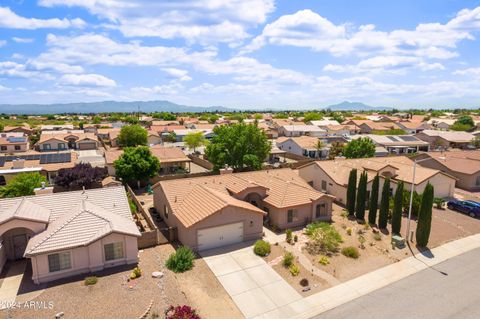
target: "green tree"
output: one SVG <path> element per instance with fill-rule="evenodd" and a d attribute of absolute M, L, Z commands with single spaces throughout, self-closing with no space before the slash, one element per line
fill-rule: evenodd
<path fill-rule="evenodd" d="M 376 223 L 377 215 L 378 204 L 379 184 L 379 175 L 377 174 L 374 178 L 372 182 L 372 187 L 370 196 L 368 220 L 369 224 L 373 225 Z"/>
<path fill-rule="evenodd" d="M 319 139 L 315 145 L 315 148 L 317 152 L 319 158 L 321 156 L 321 152 L 322 150 L 325 146 L 325 144 Z"/>
<path fill-rule="evenodd" d="M 322 120 L 323 118 L 323 117 L 320 113 L 314 112 L 309 112 L 305 114 L 303 122 L 304 121 L 306 123 L 310 121 L 317 120 Z"/>
<path fill-rule="evenodd" d="M 455 123 L 449 128 L 456 131 L 468 131 L 472 130 L 475 126 L 475 124 L 472 117 L 468 115 L 466 115 L 459 117 Z"/>
<path fill-rule="evenodd" d="M 473 142 L 471 142 L 474 147 L 478 149 L 479 147 L 480 149 L 480 135 L 478 135 L 471 141 Z"/>
<path fill-rule="evenodd" d="M 397 187 L 394 198 L 394 202 L 392 218 L 392 233 L 398 235 L 400 235 L 402 217 L 403 207 L 403 200 L 404 186 L 403 182 L 399 182 L 397 186 Z"/>
<path fill-rule="evenodd" d="M 248 124 L 240 123 L 238 124 L 221 126 L 214 128 L 214 136 L 206 148 L 205 153 L 209 161 L 214 164 L 214 168 L 218 170 L 226 165 L 228 165 L 237 171 L 248 170 L 257 170 L 261 169 L 262 163 L 269 153 L 271 149 L 271 145 L 263 131 L 253 124 Z"/>
<path fill-rule="evenodd" d="M 92 124 L 100 124 L 102 119 L 101 118 L 100 116 L 94 116 L 92 120 Z"/>
<path fill-rule="evenodd" d="M 18 175 L 8 182 L 6 186 L 0 188 L 0 197 L 16 197 L 23 196 L 34 195 L 34 189 L 42 186 L 42 182 L 46 183 L 47 181 L 45 177 L 37 172 L 32 173 L 22 173 Z"/>
<path fill-rule="evenodd" d="M 153 156 L 150 150 L 147 146 L 139 146 L 135 147 L 128 147 L 124 149 L 124 153 L 113 163 L 117 176 L 124 182 L 128 183 L 136 180 L 139 187 L 141 180 L 146 180 L 155 176 L 158 172 L 160 168 L 160 161 L 154 156 Z"/>
<path fill-rule="evenodd" d="M 131 125 L 123 126 L 118 136 L 118 142 L 120 146 L 125 147 L 132 147 L 140 145 L 147 145 L 147 140 L 148 134 L 146 129 L 139 125 L 135 124 Z"/>
<path fill-rule="evenodd" d="M 366 137 L 362 138 L 354 139 L 347 143 L 346 147 L 345 145 L 344 156 L 347 158 L 364 158 L 373 157 L 375 153 L 375 145 L 371 139 Z"/>
<path fill-rule="evenodd" d="M 356 215 L 357 220 L 364 221 L 365 219 L 366 200 L 367 190 L 367 181 L 368 177 L 366 171 L 364 171 L 360 176 L 357 193 L 356 201 L 356 205 L 355 209 Z"/>
<path fill-rule="evenodd" d="M 0 132 L 3 132 L 4 128 L 4 126 L 1 122 L 0 124 Z"/>
<path fill-rule="evenodd" d="M 420 210 L 418 218 L 416 233 L 416 242 L 419 247 L 426 247 L 428 243 L 429 238 L 431 229 L 432 215 L 432 209 L 434 197 L 434 187 L 429 183 L 428 183 L 423 193 L 422 197 Z"/>
<path fill-rule="evenodd" d="M 380 229 L 385 229 L 387 228 L 388 218 L 389 207 L 390 195 L 390 179 L 386 178 L 383 185 L 381 200 L 380 205 L 379 218 L 378 225 Z"/>
<path fill-rule="evenodd" d="M 196 148 L 201 146 L 205 144 L 206 140 L 203 133 L 203 132 L 198 131 L 200 132 L 191 132 L 187 134 L 184 138 L 185 145 L 191 149 L 195 152 Z"/>
<path fill-rule="evenodd" d="M 348 213 L 349 216 L 352 217 L 354 216 L 355 210 L 356 190 L 357 180 L 357 170 L 353 168 L 350 172 L 348 181 L 347 190 L 346 206 Z"/>
<path fill-rule="evenodd" d="M 164 141 L 167 142 L 175 143 L 177 140 L 177 136 L 175 132 L 173 131 L 169 132 L 168 135 L 164 136 L 163 137 Z"/>
<path fill-rule="evenodd" d="M 328 159 L 331 160 L 335 159 L 335 157 L 344 155 L 343 154 L 344 148 L 344 144 L 341 142 L 335 141 L 331 143 L 331 147 L 330 147 L 328 155 Z"/>

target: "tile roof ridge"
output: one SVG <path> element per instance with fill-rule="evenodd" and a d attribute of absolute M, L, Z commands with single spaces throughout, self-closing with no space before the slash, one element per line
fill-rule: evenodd
<path fill-rule="evenodd" d="M 65 227 L 75 218 L 83 212 L 85 210 L 79 209 L 76 211 L 74 210 L 69 214 L 64 215 L 64 221 L 60 218 L 55 220 L 56 221 L 63 221 L 58 227 L 51 231 L 48 235 L 33 246 L 30 250 L 30 251 L 34 250 L 55 234 L 57 233 Z M 78 207 L 82 206 L 82 202 L 81 204 L 76 207 Z M 36 236 L 43 234 L 41 233 L 37 235 Z M 44 232 L 48 230 L 46 228 L 46 230 Z"/>
<path fill-rule="evenodd" d="M 26 198 L 24 197 L 23 196 L 20 202 L 17 206 L 14 213 L 13 212 L 12 217 L 18 216 L 18 213 L 20 209 L 25 203 Z"/>

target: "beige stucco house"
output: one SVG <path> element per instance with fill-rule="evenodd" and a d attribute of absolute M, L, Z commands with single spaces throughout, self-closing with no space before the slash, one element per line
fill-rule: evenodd
<path fill-rule="evenodd" d="M 314 190 L 293 171 L 289 169 L 274 170 L 239 173 L 234 173 L 212 176 L 164 181 L 161 181 L 154 186 L 154 206 L 164 219 L 168 226 L 176 228 L 180 242 L 197 250 L 203 250 L 254 239 L 261 238 L 263 230 L 263 222 L 268 223 L 280 229 L 292 228 L 303 225 L 316 220 L 330 220 L 331 216 L 333 197 Z"/>
<path fill-rule="evenodd" d="M 97 136 L 93 133 L 86 133 L 82 132 L 42 132 L 40 139 L 37 144 L 37 149 L 40 151 L 59 151 L 72 149 L 77 150 L 94 150 L 98 148 L 98 140 Z"/>
<path fill-rule="evenodd" d="M 342 204 L 346 204 L 346 196 L 349 174 L 352 169 L 357 169 L 357 181 L 361 172 L 366 171 L 368 176 L 367 188 L 368 196 L 371 189 L 373 178 L 378 174 L 380 177 L 380 190 L 383 185 L 384 179 L 388 177 L 391 179 L 391 190 L 393 194 L 396 189 L 398 181 L 403 181 L 406 190 L 410 190 L 412 182 L 413 172 L 413 161 L 407 157 L 403 156 L 396 157 L 373 158 L 363 159 L 339 159 L 328 161 L 318 161 L 307 164 L 298 169 L 299 175 L 315 189 L 325 193 L 333 195 L 338 203 Z M 449 197 L 453 197 L 456 179 L 452 176 L 438 170 L 417 166 L 415 178 L 415 190 L 421 194 L 429 181 L 434 187 L 435 196 L 443 198 Z"/>
<path fill-rule="evenodd" d="M 130 212 L 127 196 L 123 187 L 107 187 L 109 188 L 31 196 L 0 200 L 0 267 L 4 265 L 7 260 L 17 260 L 25 257 L 31 259 L 32 278 L 35 283 L 42 283 L 78 274 L 93 272 L 118 265 L 138 263 L 137 238 L 140 234 Z"/>
<path fill-rule="evenodd" d="M 29 149 L 29 144 L 28 137 L 20 133 L 0 133 L 0 153 L 4 153 L 9 154 L 25 152 Z"/>

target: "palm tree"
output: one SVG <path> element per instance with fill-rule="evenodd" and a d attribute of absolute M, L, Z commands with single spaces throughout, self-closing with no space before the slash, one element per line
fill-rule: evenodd
<path fill-rule="evenodd" d="M 317 157 L 320 158 L 321 151 L 325 146 L 325 144 L 320 140 L 319 139 L 315 145 L 315 148 L 317 152 Z"/>

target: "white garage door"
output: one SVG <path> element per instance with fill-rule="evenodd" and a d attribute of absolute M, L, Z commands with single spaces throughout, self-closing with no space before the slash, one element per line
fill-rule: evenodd
<path fill-rule="evenodd" d="M 198 231 L 197 235 L 198 251 L 209 249 L 241 242 L 243 241 L 243 222 L 220 226 L 203 229 Z"/>

